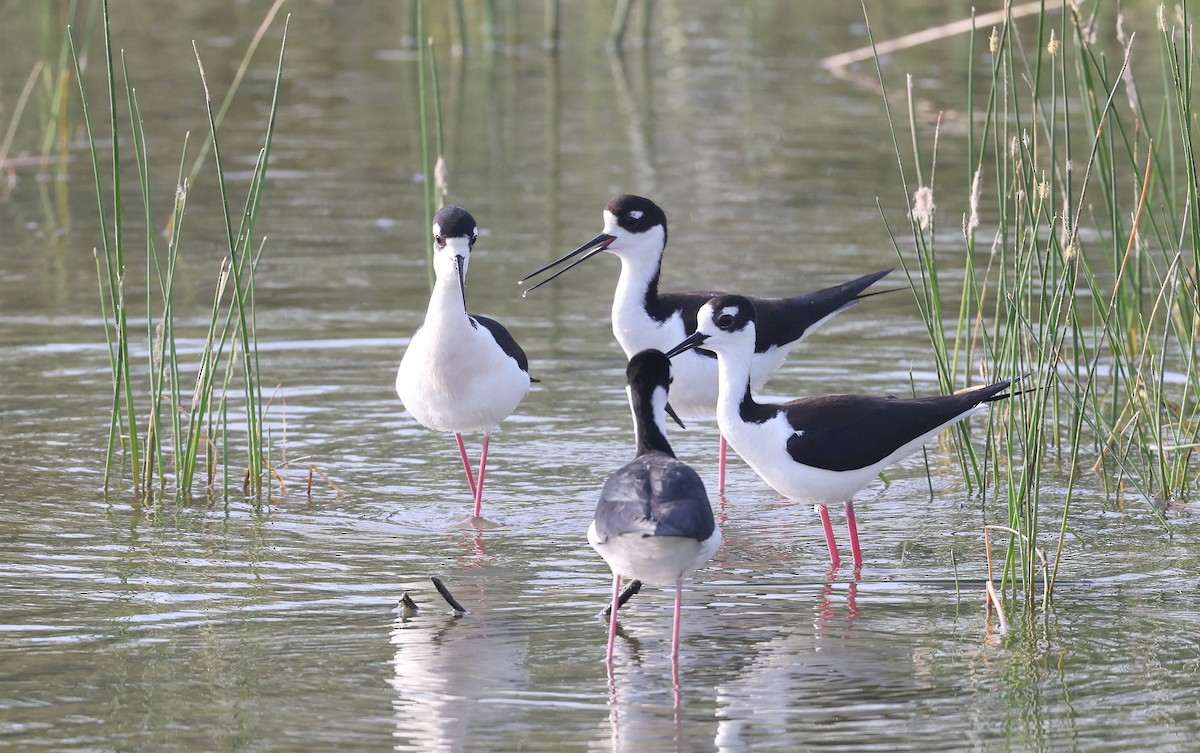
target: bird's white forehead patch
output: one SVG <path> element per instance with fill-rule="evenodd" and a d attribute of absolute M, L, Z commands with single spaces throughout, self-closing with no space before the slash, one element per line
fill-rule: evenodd
<path fill-rule="evenodd" d="M 439 223 L 435 222 L 432 226 L 432 231 L 434 235 L 441 235 L 441 228 Z"/>
<path fill-rule="evenodd" d="M 640 210 L 630 210 L 629 215 L 632 219 L 637 220 L 641 219 L 644 215 L 644 212 Z"/>
<path fill-rule="evenodd" d="M 727 315 L 736 316 L 739 312 L 738 306 L 730 306 L 723 307 L 720 313 L 722 316 Z"/>

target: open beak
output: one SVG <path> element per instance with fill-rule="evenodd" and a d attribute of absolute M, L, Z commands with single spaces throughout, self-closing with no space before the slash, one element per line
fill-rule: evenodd
<path fill-rule="evenodd" d="M 707 340 L 709 336 L 698 331 L 692 334 L 665 354 L 669 358 L 697 347 Z"/>
<path fill-rule="evenodd" d="M 523 292 L 522 297 L 552 280 L 603 251 L 615 240 L 615 236 L 601 233 L 581 246 L 530 274 L 518 281 L 518 284 L 523 284 L 530 279 L 559 265 L 582 253 L 588 252 L 583 256 L 544 280 L 530 287 Z"/>
<path fill-rule="evenodd" d="M 464 260 L 463 256 L 455 255 L 455 264 L 458 276 L 464 307 L 465 311 L 467 306 L 466 300 L 465 285 L 465 273 L 463 264 Z"/>

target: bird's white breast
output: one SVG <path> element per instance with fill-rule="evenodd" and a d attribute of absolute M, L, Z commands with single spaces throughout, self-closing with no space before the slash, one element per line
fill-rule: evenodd
<path fill-rule="evenodd" d="M 434 430 L 452 432 L 490 431 L 515 410 L 530 388 L 529 376 L 497 344 L 489 331 L 481 325 L 472 327 L 467 315 L 460 314 L 430 319 L 414 334 L 402 359 L 397 375 L 396 390 L 405 407 L 420 424 Z"/>

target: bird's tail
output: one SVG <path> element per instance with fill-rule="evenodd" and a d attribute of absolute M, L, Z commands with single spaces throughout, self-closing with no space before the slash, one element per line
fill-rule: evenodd
<path fill-rule="evenodd" d="M 1019 389 L 1009 389 L 1018 383 L 1031 377 L 1034 372 L 1027 372 L 1011 379 L 1001 381 L 984 387 L 965 388 L 956 392 L 956 394 L 978 394 L 980 404 L 999 401 L 1009 399 L 1020 395 L 1038 392 L 1039 384 Z"/>

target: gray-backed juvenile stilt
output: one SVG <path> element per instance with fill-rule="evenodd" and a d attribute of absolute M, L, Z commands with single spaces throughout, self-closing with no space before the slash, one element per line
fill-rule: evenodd
<path fill-rule="evenodd" d="M 623 576 L 654 585 L 675 586 L 672 650 L 673 667 L 678 662 L 683 579 L 710 559 L 722 541 L 703 482 L 693 469 L 676 459 L 665 435 L 665 417 L 671 364 L 661 351 L 648 350 L 635 354 L 627 366 L 628 394 L 634 424 L 637 454 L 635 459 L 612 474 L 603 487 L 587 539 L 613 571 L 613 590 L 606 658 L 612 664 L 621 580 Z"/>

